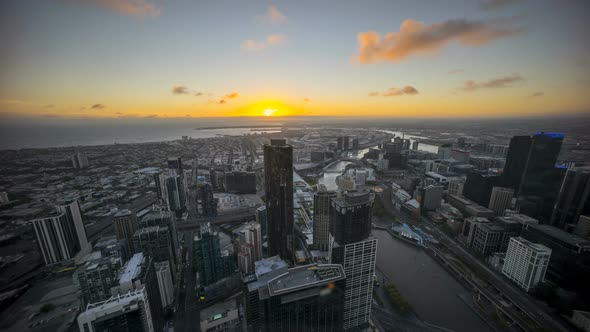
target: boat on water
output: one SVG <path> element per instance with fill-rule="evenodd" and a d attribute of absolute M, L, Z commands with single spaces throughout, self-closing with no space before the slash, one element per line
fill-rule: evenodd
<path fill-rule="evenodd" d="M 424 242 L 423 238 L 416 232 L 410 228 L 411 227 L 404 223 L 403 225 L 392 225 L 389 231 L 395 237 L 412 244 L 419 246 L 423 246 Z"/>

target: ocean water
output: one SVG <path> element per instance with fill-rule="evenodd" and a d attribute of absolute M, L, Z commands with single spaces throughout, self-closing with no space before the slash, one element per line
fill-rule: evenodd
<path fill-rule="evenodd" d="M 43 148 L 75 146 L 104 145 L 112 144 L 139 143 L 177 140 L 184 136 L 195 138 L 206 138 L 224 135 L 239 135 L 266 132 L 278 132 L 281 128 L 252 128 L 248 127 L 240 128 L 194 129 L 198 127 L 193 123 L 99 123 L 95 124 L 83 123 L 51 123 L 43 125 L 37 124 L 14 124 L 0 123 L 0 149 Z"/>

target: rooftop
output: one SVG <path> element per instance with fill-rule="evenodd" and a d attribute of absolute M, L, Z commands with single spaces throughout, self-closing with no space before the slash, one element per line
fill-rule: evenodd
<path fill-rule="evenodd" d="M 122 272 L 121 272 L 119 280 L 120 284 L 131 281 L 137 277 L 141 272 L 141 264 L 143 260 L 143 253 L 135 253 L 123 268 Z"/>
<path fill-rule="evenodd" d="M 574 246 L 582 247 L 590 249 L 590 241 L 573 234 L 568 233 L 558 228 L 549 225 L 535 224 L 529 224 L 528 226 L 536 229 L 559 240 L 567 243 Z"/>
<path fill-rule="evenodd" d="M 287 293 L 301 289 L 329 283 L 345 279 L 344 271 L 342 266 L 338 264 L 310 264 L 312 265 L 300 266 L 289 269 L 288 272 L 277 277 L 268 282 L 268 287 L 270 295 L 271 296 Z"/>

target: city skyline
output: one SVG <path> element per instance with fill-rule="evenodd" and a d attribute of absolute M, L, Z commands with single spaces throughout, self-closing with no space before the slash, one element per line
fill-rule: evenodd
<path fill-rule="evenodd" d="M 7 51 L 0 58 L 5 75 L 0 82 L 0 118 L 60 118 L 158 118 L 257 116 L 356 116 L 433 118 L 440 117 L 506 117 L 589 113 L 590 99 L 585 92 L 590 85 L 587 41 L 590 29 L 584 15 L 589 8 L 588 2 L 575 0 L 569 2 L 512 0 L 453 1 L 442 3 L 407 1 L 361 3 L 351 2 L 230 2 L 189 2 L 88 0 L 43 2 L 27 1 L 3 2 L 0 24 Z"/>

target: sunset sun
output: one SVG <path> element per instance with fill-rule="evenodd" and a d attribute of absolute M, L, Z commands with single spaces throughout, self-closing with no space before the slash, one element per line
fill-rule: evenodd
<path fill-rule="evenodd" d="M 267 116 L 268 117 L 273 115 L 276 111 L 275 109 L 268 108 L 263 111 L 264 116 Z"/>

